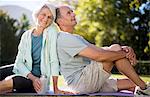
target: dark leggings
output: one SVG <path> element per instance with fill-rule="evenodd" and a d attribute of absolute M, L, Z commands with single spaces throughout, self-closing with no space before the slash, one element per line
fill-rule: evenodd
<path fill-rule="evenodd" d="M 18 93 L 36 93 L 35 89 L 34 88 L 31 80 L 21 76 L 16 76 L 12 78 L 13 80 L 13 92 Z"/>

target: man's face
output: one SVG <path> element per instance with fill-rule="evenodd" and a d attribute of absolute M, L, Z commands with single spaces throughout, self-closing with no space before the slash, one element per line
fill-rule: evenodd
<path fill-rule="evenodd" d="M 78 23 L 76 22 L 75 13 L 74 15 L 73 10 L 66 6 L 62 6 L 60 9 L 60 13 L 61 15 L 60 19 L 61 19 L 63 27 L 64 26 L 74 26 Z"/>

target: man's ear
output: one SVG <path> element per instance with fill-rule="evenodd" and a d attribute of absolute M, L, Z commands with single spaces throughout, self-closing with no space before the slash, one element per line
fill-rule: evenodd
<path fill-rule="evenodd" d="M 63 20 L 62 19 L 58 19 L 57 21 L 59 25 L 63 25 Z"/>

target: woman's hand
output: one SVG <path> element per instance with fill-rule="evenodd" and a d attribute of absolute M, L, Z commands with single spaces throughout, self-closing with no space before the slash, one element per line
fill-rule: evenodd
<path fill-rule="evenodd" d="M 36 92 L 42 91 L 41 90 L 41 88 L 42 86 L 40 78 L 36 77 L 32 82 L 33 82 L 33 85 Z"/>
<path fill-rule="evenodd" d="M 27 76 L 31 81 L 32 79 L 33 86 L 36 92 L 39 93 L 37 92 L 41 91 L 41 88 L 42 86 L 40 78 L 39 78 L 35 76 L 31 73 L 30 72 Z"/>

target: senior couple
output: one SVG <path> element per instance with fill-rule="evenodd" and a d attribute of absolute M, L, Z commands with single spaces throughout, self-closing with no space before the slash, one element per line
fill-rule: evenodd
<path fill-rule="evenodd" d="M 40 91 L 42 86 L 40 78 L 41 75 L 46 75 L 50 83 L 50 78 L 52 75 L 53 83 L 54 93 L 58 94 L 83 93 L 106 92 L 115 92 L 121 90 L 128 90 L 135 91 L 135 95 L 150 95 L 150 88 L 138 75 L 134 70 L 133 65 L 136 64 L 136 56 L 133 49 L 127 46 L 121 46 L 117 44 L 114 44 L 108 47 L 96 47 L 95 45 L 91 44 L 82 37 L 78 35 L 74 35 L 73 32 L 74 28 L 77 23 L 74 12 L 71 8 L 67 6 L 63 6 L 55 7 L 49 3 L 45 3 L 33 12 L 33 18 L 35 22 L 35 27 L 25 32 L 22 36 L 20 43 L 18 47 L 18 53 L 15 62 L 13 71 L 15 74 L 10 76 L 6 78 L 2 81 L 0 81 L 0 93 L 9 92 L 29 92 L 35 93 Z M 66 91 L 60 90 L 57 86 L 57 82 L 59 74 L 59 70 L 62 75 L 63 75 L 65 80 L 67 84 L 71 91 Z M 110 79 L 111 71 L 114 66 L 123 74 L 129 78 L 127 79 Z"/>

